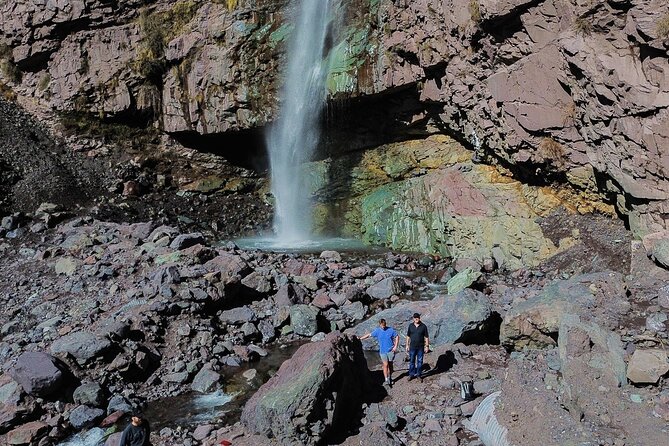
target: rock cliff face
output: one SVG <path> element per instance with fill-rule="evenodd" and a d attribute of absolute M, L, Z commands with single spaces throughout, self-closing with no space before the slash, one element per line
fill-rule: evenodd
<path fill-rule="evenodd" d="M 605 199 L 629 220 L 629 227 L 639 235 L 666 229 L 665 215 L 669 197 L 669 185 L 664 171 L 669 137 L 669 5 L 663 0 L 602 1 L 568 0 L 461 0 L 425 1 L 356 0 L 339 7 L 347 25 L 333 33 L 328 84 L 331 94 L 330 115 L 336 127 L 327 143 L 329 155 L 364 149 L 393 141 L 438 134 L 454 136 L 473 152 L 473 161 L 501 167 L 504 174 L 529 185 L 567 184 L 600 200 Z M 35 99 L 47 108 L 157 126 L 173 136 L 221 135 L 242 130 L 262 129 L 274 116 L 284 42 L 292 30 L 285 19 L 291 12 L 289 2 L 264 0 L 216 1 L 122 1 L 114 9 L 106 2 L 20 0 L 2 3 L 0 30 L 3 92 Z M 215 148 L 225 155 L 240 157 L 239 152 L 250 150 L 248 145 L 226 144 Z M 432 180 L 415 181 L 419 189 Z M 480 175 L 481 168 L 475 167 L 469 175 Z"/>

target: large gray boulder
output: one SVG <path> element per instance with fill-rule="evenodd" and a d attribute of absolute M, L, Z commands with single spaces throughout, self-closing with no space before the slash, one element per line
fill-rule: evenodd
<path fill-rule="evenodd" d="M 18 382 L 26 393 L 37 396 L 47 396 L 52 394 L 59 390 L 64 380 L 64 366 L 55 358 L 48 354 L 40 352 L 25 352 L 20 355 L 15 365 L 10 372 L 11 376 Z"/>
<path fill-rule="evenodd" d="M 276 374 L 253 395 L 244 408 L 241 419 L 249 430 L 273 439 L 277 444 L 290 444 L 313 445 L 324 443 L 331 434 L 350 428 L 360 410 L 364 395 L 369 393 L 368 372 L 360 341 L 333 331 L 323 341 L 302 345 L 291 359 L 284 362 Z"/>
<path fill-rule="evenodd" d="M 90 332 L 82 331 L 69 334 L 58 339 L 51 345 L 51 353 L 55 355 L 71 355 L 79 362 L 86 362 L 102 354 L 111 347 L 111 343 L 108 339 L 99 337 Z"/>
<path fill-rule="evenodd" d="M 402 302 L 389 309 L 384 310 L 378 313 L 373 317 L 357 325 L 351 330 L 355 335 L 360 336 L 373 330 L 378 326 L 378 320 L 382 318 L 386 320 L 388 325 L 396 329 L 399 333 L 404 334 L 415 312 L 420 313 L 422 321 L 427 325 L 431 344 L 436 346 L 461 341 L 466 336 L 482 335 L 492 328 L 488 322 L 493 314 L 490 301 L 486 295 L 475 290 L 467 289 L 453 295 L 439 296 L 429 301 L 409 302 Z M 376 343 L 372 340 L 365 340 L 363 346 L 367 349 L 376 349 Z"/>

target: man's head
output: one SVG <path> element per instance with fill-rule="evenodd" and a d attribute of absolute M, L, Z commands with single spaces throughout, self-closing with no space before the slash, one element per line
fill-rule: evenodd
<path fill-rule="evenodd" d="M 419 323 L 420 321 L 420 314 L 418 313 L 414 313 L 413 315 L 413 319 L 414 323 Z"/>
<path fill-rule="evenodd" d="M 137 411 L 135 412 L 133 412 L 131 416 L 131 420 L 132 424 L 137 425 L 139 425 L 143 422 L 144 418 L 143 414 L 141 412 Z"/>
<path fill-rule="evenodd" d="M 379 322 L 379 326 L 383 329 L 385 329 L 387 324 L 386 325 L 386 320 L 384 319 L 380 319 Z"/>

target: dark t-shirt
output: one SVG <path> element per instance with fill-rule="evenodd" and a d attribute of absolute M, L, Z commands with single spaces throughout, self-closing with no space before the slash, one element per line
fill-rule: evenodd
<path fill-rule="evenodd" d="M 416 349 L 423 348 L 425 344 L 424 339 L 428 337 L 428 331 L 426 326 L 424 323 L 420 322 L 417 328 L 414 323 L 410 323 L 407 332 L 407 336 L 410 340 L 410 349 Z"/>
<path fill-rule="evenodd" d="M 123 432 L 121 439 L 120 446 L 150 446 L 150 430 L 148 422 L 144 421 L 140 426 L 134 426 L 131 422 Z"/>

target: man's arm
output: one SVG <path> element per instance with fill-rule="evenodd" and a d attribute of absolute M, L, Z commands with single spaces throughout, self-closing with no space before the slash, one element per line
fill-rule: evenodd
<path fill-rule="evenodd" d="M 365 335 L 358 337 L 359 340 L 363 340 L 368 338 L 371 337 L 371 333 L 366 333 Z"/>
<path fill-rule="evenodd" d="M 128 434 L 129 430 L 127 426 L 123 431 L 122 436 L 119 445 L 120 446 L 128 446 Z"/>
<path fill-rule="evenodd" d="M 399 343 L 399 335 L 397 332 L 394 339 L 394 343 L 392 351 L 394 352 L 398 349 Z"/>
<path fill-rule="evenodd" d="M 406 351 L 409 352 L 410 342 L 410 331 L 411 327 L 409 326 L 408 330 L 407 328 L 406 343 Z"/>
<path fill-rule="evenodd" d="M 424 340 L 425 350 L 427 353 L 429 350 L 429 336 L 427 328 L 425 328 Z"/>

